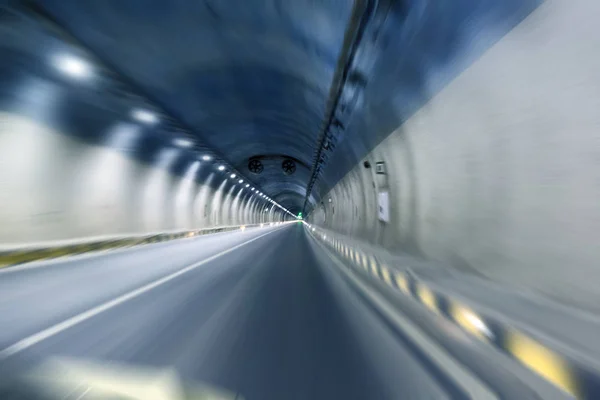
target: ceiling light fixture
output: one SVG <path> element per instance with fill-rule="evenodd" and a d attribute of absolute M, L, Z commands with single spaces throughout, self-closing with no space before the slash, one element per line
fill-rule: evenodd
<path fill-rule="evenodd" d="M 193 146 L 193 141 L 189 139 L 185 138 L 176 138 L 173 143 L 177 146 L 179 147 L 186 148 Z"/>
<path fill-rule="evenodd" d="M 136 120 L 143 123 L 150 124 L 154 124 L 158 122 L 158 117 L 153 113 L 147 110 L 141 109 L 135 109 L 131 112 L 131 116 Z"/>
<path fill-rule="evenodd" d="M 92 73 L 91 66 L 87 62 L 80 58 L 76 57 L 72 55 L 63 54 L 55 57 L 54 62 L 55 67 L 64 73 L 70 76 L 81 79 L 90 77 Z"/>

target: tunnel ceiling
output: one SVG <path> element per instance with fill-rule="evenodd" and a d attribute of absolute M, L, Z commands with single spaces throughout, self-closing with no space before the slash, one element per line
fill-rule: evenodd
<path fill-rule="evenodd" d="M 537 0 L 464 0 L 441 4 L 424 0 L 386 1 L 357 1 L 356 5 L 347 0 L 177 0 L 161 1 L 139 0 L 39 0 L 31 2 L 119 74 L 125 77 L 172 116 L 189 127 L 198 140 L 216 149 L 232 165 L 262 187 L 265 193 L 294 211 L 303 209 L 307 186 L 314 180 L 313 198 L 307 205 L 309 209 L 369 151 L 420 107 L 477 56 L 538 5 Z M 248 161 L 259 158 L 263 168 L 260 173 L 249 172 Z M 281 167 L 287 158 L 294 160 L 295 171 L 288 175 Z"/>
<path fill-rule="evenodd" d="M 245 173 L 276 201 L 279 192 L 290 191 L 297 193 L 295 202 L 303 203 L 327 98 L 352 4 L 345 0 L 305 0 L 283 1 L 276 0 L 200 1 L 179 0 L 159 1 L 138 0 L 116 1 L 81 1 L 46 0 L 38 2 L 56 21 L 99 57 L 135 83 L 173 115 L 192 128 L 198 139 L 217 149 L 229 163 Z M 248 172 L 248 162 L 253 156 L 267 155 L 262 173 L 255 174 Z M 288 176 L 280 167 L 286 156 L 298 160 L 296 171 Z"/>

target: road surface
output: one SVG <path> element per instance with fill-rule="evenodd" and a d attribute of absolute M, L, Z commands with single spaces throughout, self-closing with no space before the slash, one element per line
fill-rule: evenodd
<path fill-rule="evenodd" d="M 471 343 L 462 333 L 419 314 L 412 303 L 403 311 L 402 301 L 391 302 L 375 288 L 349 272 L 311 236 L 301 223 L 292 224 L 218 234 L 16 267 L 0 272 L 0 372 L 5 378 L 4 399 L 26 389 L 13 383 L 25 371 L 34 371 L 51 362 L 90 367 L 95 375 L 111 375 L 113 379 L 144 387 L 146 381 L 138 376 L 141 371 L 171 379 L 158 385 L 169 390 L 191 382 L 223 389 L 231 399 L 385 399 L 548 398 L 536 393 L 526 375 L 499 355 L 488 355 L 479 343 Z M 94 383 L 84 384 L 58 398 L 94 398 Z M 160 398 L 177 398 L 180 394 Z"/>

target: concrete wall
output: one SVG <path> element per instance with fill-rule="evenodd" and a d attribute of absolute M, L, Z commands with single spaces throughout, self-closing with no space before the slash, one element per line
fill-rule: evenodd
<path fill-rule="evenodd" d="M 598 310 L 600 306 L 600 247 L 597 243 L 600 230 L 600 29 L 596 19 L 600 14 L 600 3 L 593 0 L 566 1 L 547 0 L 531 15 L 493 47 L 367 156 L 374 168 L 377 161 L 384 161 L 388 175 L 378 175 L 359 164 L 326 196 L 309 218 L 316 223 L 399 251 L 403 250 L 472 270 L 499 281 L 533 288 L 560 299 Z M 377 220 L 377 195 L 378 191 L 389 191 L 391 204 L 390 223 Z"/>
<path fill-rule="evenodd" d="M 0 112 L 0 244 L 5 245 L 116 234 L 130 234 L 254 223 L 281 220 L 279 212 L 268 216 L 258 210 L 259 202 L 252 198 L 249 191 L 242 191 L 239 185 L 233 186 L 221 172 L 201 173 L 203 169 L 215 170 L 211 163 L 191 162 L 181 177 L 168 172 L 169 166 L 177 158 L 179 150 L 172 147 L 161 150 L 154 164 L 142 163 L 113 148 L 92 145 L 56 131 L 30 118 L 7 112 Z"/>

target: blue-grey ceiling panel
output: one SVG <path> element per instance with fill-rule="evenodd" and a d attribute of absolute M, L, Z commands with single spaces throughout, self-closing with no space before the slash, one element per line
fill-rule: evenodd
<path fill-rule="evenodd" d="M 245 167 L 249 158 L 262 154 L 275 154 L 292 157 L 310 166 L 331 83 L 352 3 L 344 0 L 287 0 L 192 1 L 186 0 L 154 1 L 144 0 L 110 1 L 104 0 L 88 1 L 47 0 L 37 2 L 61 25 L 94 53 L 161 103 L 172 115 L 191 127 L 200 140 L 217 149 L 233 165 Z M 284 175 L 278 163 L 251 177 L 272 196 L 291 187 L 300 192 L 306 187 L 309 172 Z"/>
<path fill-rule="evenodd" d="M 213 147 L 243 173 L 247 174 L 273 198 L 279 197 L 293 208 L 301 207 L 311 174 L 319 137 L 353 4 L 350 0 L 63 0 L 34 0 L 40 7 L 98 57 L 192 130 L 198 140 Z M 466 67 L 537 7 L 541 0 L 456 0 L 449 2 L 426 0 L 364 0 L 370 4 L 365 35 L 361 37 L 349 65 L 357 80 L 344 83 L 342 100 L 352 106 L 336 111 L 344 126 L 336 132 L 338 141 L 315 185 L 313 204 L 340 179 L 370 150 L 400 125 Z M 262 174 L 252 174 L 246 168 L 249 158 L 265 155 Z M 298 167 L 293 175 L 284 175 L 280 161 L 286 157 L 294 158 Z"/>

